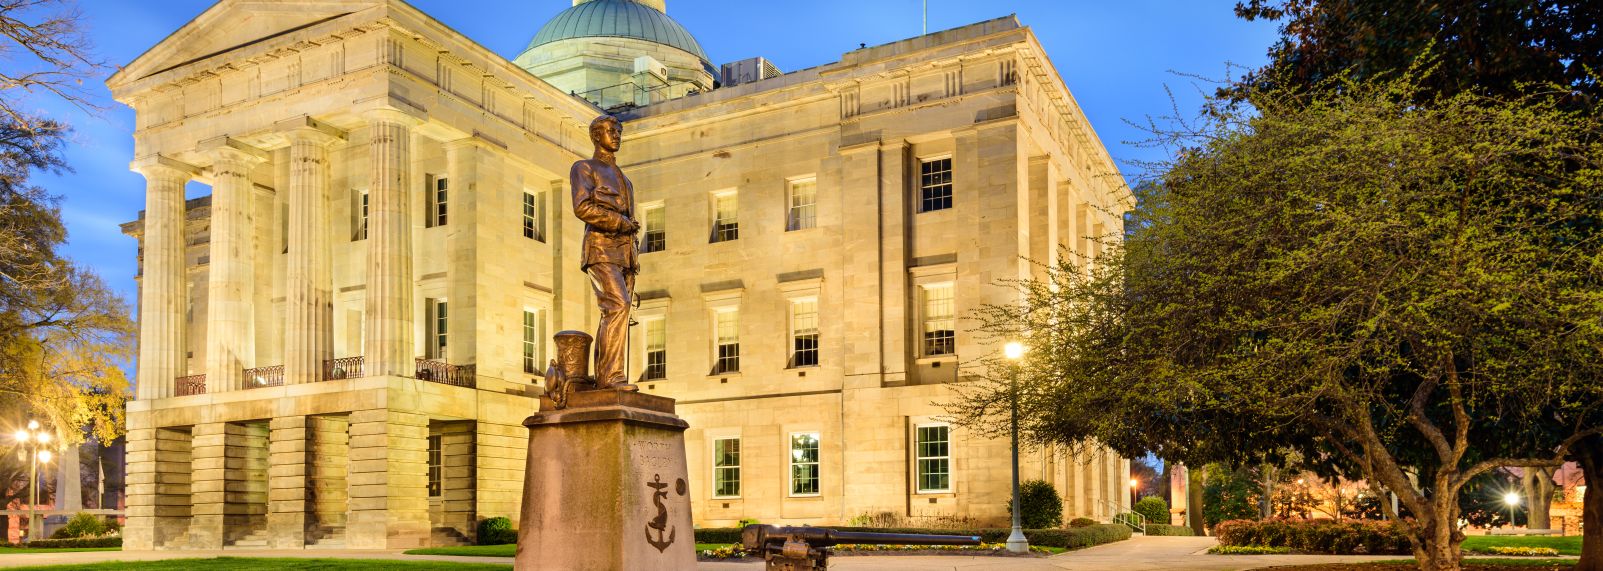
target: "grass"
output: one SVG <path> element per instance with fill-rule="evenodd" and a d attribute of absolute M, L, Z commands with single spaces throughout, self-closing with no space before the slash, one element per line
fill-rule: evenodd
<path fill-rule="evenodd" d="M 112 551 L 121 551 L 120 547 L 71 548 L 28 548 L 6 547 L 0 547 L 0 554 L 23 553 L 50 553 L 73 552 Z"/>
<path fill-rule="evenodd" d="M 1461 547 L 1467 552 L 1482 551 L 1492 547 L 1541 547 L 1557 549 L 1560 555 L 1581 555 L 1582 536 L 1569 536 L 1565 537 L 1551 536 L 1467 536 Z"/>
<path fill-rule="evenodd" d="M 403 553 L 411 555 L 475 556 L 486 557 L 515 557 L 516 544 L 505 544 L 503 545 L 461 546 L 426 548 L 408 550 Z M 730 544 L 711 544 L 697 543 L 696 548 L 697 552 L 724 547 Z"/>
<path fill-rule="evenodd" d="M 1574 560 L 1521 558 L 1517 559 L 1478 558 L 1465 561 L 1465 571 L 1500 571 L 1513 569 L 1537 571 L 1560 570 L 1573 570 Z M 1409 559 L 1401 559 L 1375 562 L 1344 564 L 1292 565 L 1266 568 L 1266 571 L 1413 571 L 1417 569 L 1415 560 Z"/>
<path fill-rule="evenodd" d="M 419 571 L 435 569 L 448 569 L 454 571 L 509 571 L 512 565 L 443 562 L 439 561 L 413 561 L 345 559 L 253 558 L 220 557 L 205 559 L 176 559 L 156 561 L 116 561 L 103 563 L 24 567 L 11 568 L 7 571 L 62 571 L 66 570 L 133 571 L 192 571 L 198 567 L 208 570 L 243 571 L 293 570 L 298 571 Z"/>

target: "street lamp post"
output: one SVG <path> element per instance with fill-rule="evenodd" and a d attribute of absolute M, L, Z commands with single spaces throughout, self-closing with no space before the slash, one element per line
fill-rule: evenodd
<path fill-rule="evenodd" d="M 38 466 L 40 462 L 49 463 L 52 458 L 52 452 L 47 448 L 52 438 L 50 431 L 42 430 L 37 420 L 29 420 L 26 429 L 18 431 L 13 435 L 29 459 L 30 467 L 29 489 L 30 493 L 28 530 L 25 539 L 30 542 L 38 538 L 42 525 L 37 509 L 39 501 L 39 483 Z"/>
<path fill-rule="evenodd" d="M 1004 355 L 1010 362 L 1010 404 L 1011 450 L 1012 526 L 1011 532 L 1006 542 L 1007 550 L 1014 553 L 1027 553 L 1029 549 L 1028 541 L 1022 532 L 1019 475 L 1018 418 L 1017 398 L 1019 369 L 1018 360 L 1024 355 L 1024 346 L 1017 342 L 1009 342 L 1004 347 Z"/>
<path fill-rule="evenodd" d="M 1520 496 L 1514 492 L 1508 492 L 1503 498 L 1506 505 L 1508 506 L 1510 518 L 1510 528 L 1511 530 L 1515 528 L 1515 508 L 1520 504 Z"/>
<path fill-rule="evenodd" d="M 1131 493 L 1131 510 L 1134 506 L 1138 501 L 1139 486 L 1140 482 L 1137 478 L 1131 478 L 1129 482 Z"/>

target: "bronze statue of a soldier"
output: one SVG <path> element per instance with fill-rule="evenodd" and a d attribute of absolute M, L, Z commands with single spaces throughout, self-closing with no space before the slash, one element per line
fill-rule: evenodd
<path fill-rule="evenodd" d="M 641 224 L 634 218 L 635 203 L 632 185 L 616 162 L 615 153 L 620 149 L 622 125 L 616 117 L 604 115 L 590 123 L 589 132 L 595 149 L 592 158 L 575 162 L 569 172 L 574 214 L 586 224 L 583 242 L 581 268 L 590 276 L 602 315 L 595 341 L 595 383 L 597 388 L 633 391 L 639 388 L 628 381 L 625 370 L 629 332 L 629 313 L 632 301 L 635 276 L 639 272 L 637 234 Z"/>

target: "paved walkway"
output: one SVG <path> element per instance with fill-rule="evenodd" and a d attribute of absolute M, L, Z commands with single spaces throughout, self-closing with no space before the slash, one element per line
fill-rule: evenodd
<path fill-rule="evenodd" d="M 1170 570 L 1213 571 L 1254 569 L 1281 565 L 1326 563 L 1394 559 L 1399 557 L 1276 555 L 1246 556 L 1218 556 L 1204 554 L 1216 541 L 1207 537 L 1138 537 L 1129 540 L 1048 557 L 940 556 L 905 556 L 889 555 L 836 557 L 831 559 L 831 569 L 849 571 L 967 571 L 990 570 L 1013 571 L 1166 571 Z M 67 553 L 7 554 L 0 556 L 0 567 L 79 564 L 109 561 L 136 561 L 189 558 L 242 557 L 339 558 L 469 562 L 511 565 L 510 559 L 499 557 L 467 557 L 404 555 L 401 551 L 379 550 L 222 550 L 218 551 L 75 552 Z M 754 571 L 762 569 L 761 561 L 740 562 L 701 562 L 698 571 Z"/>

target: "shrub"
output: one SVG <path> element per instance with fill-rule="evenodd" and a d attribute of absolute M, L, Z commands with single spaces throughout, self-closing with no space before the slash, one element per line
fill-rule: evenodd
<path fill-rule="evenodd" d="M 108 547 L 122 547 L 122 537 L 106 537 L 104 538 L 80 538 L 58 539 L 45 539 L 35 540 L 25 544 L 13 545 L 9 547 L 32 548 L 85 548 Z M 0 542 L 0 546 L 6 545 Z"/>
<path fill-rule="evenodd" d="M 1030 529 L 1044 529 L 1060 527 L 1062 520 L 1062 501 L 1052 484 L 1041 480 L 1029 480 L 1021 484 L 1019 494 L 1021 516 L 1020 521 L 1023 528 Z M 1008 509 L 1011 515 L 1011 503 Z"/>
<path fill-rule="evenodd" d="M 1214 532 L 1222 546 L 1251 546 L 1284 547 L 1303 552 L 1346 555 L 1351 554 L 1411 554 L 1411 546 L 1400 524 L 1392 522 L 1336 522 L 1329 520 L 1287 520 L 1276 519 L 1263 521 L 1235 520 L 1222 522 L 1215 527 Z"/>
<path fill-rule="evenodd" d="M 90 538 L 104 536 L 108 531 L 106 525 L 99 517 L 85 512 L 78 512 L 62 527 L 56 530 L 49 538 L 54 539 Z"/>
<path fill-rule="evenodd" d="M 760 521 L 754 518 L 744 518 L 740 520 L 736 527 L 743 528 L 749 525 L 753 525 L 760 524 Z"/>
<path fill-rule="evenodd" d="M 1169 505 L 1161 497 L 1149 496 L 1141 499 L 1132 506 L 1132 511 L 1142 515 L 1149 524 L 1154 523 L 1167 525 L 1170 521 Z"/>
<path fill-rule="evenodd" d="M 1208 553 L 1212 554 L 1227 555 L 1256 555 L 1279 554 L 1287 554 L 1291 552 L 1291 548 L 1283 547 L 1245 546 L 1231 546 L 1219 545 L 1209 549 Z"/>
<path fill-rule="evenodd" d="M 517 533 L 508 517 L 492 517 L 480 521 L 477 528 L 477 544 L 482 545 L 496 545 L 517 543 Z"/>
<path fill-rule="evenodd" d="M 1075 549 L 1130 539 L 1133 531 L 1125 525 L 1105 524 L 1098 524 L 1079 528 L 1026 530 L 1025 534 L 1031 545 Z"/>
<path fill-rule="evenodd" d="M 1559 551 L 1553 548 L 1543 547 L 1496 546 L 1482 550 L 1487 553 L 1499 555 L 1533 557 L 1555 557 L 1559 555 Z"/>
<path fill-rule="evenodd" d="M 1098 524 L 1095 520 L 1088 518 L 1078 517 L 1073 519 L 1069 523 L 1069 527 L 1074 528 L 1079 528 Z"/>
<path fill-rule="evenodd" d="M 1191 536 L 1195 535 L 1194 531 L 1189 527 L 1164 524 L 1152 524 L 1148 523 L 1145 532 L 1147 536 Z"/>
<path fill-rule="evenodd" d="M 702 528 L 694 530 L 694 543 L 713 544 L 736 544 L 741 543 L 741 536 L 742 528 Z"/>

